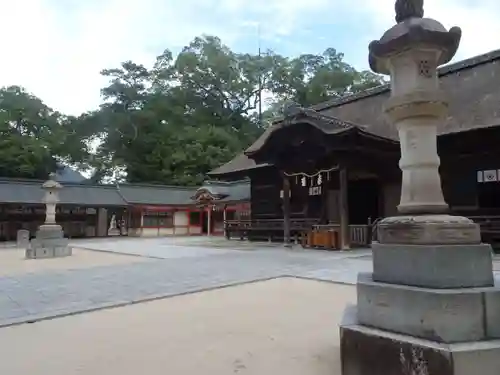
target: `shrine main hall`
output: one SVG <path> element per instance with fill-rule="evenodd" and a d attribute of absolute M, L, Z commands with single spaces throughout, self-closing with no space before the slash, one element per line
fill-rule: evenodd
<path fill-rule="evenodd" d="M 235 158 L 210 173 L 211 178 L 230 181 L 247 178 L 251 181 L 250 220 L 227 221 L 229 235 L 258 239 L 284 240 L 285 244 L 303 237 L 304 232 L 334 233 L 334 237 L 318 239 L 325 246 L 347 249 L 353 246 L 368 246 L 373 239 L 372 230 L 380 218 L 396 215 L 400 197 L 401 173 L 399 168 L 400 150 L 397 131 L 385 118 L 383 108 L 390 94 L 389 84 L 306 108 L 295 107 L 289 109 L 283 118 L 276 120 L 255 143 Z M 484 242 L 496 242 L 500 237 L 500 122 L 500 49 L 439 68 L 440 86 L 449 101 L 448 118 L 439 126 L 437 144 L 441 164 L 442 188 L 451 212 L 471 218 L 480 224 Z"/>

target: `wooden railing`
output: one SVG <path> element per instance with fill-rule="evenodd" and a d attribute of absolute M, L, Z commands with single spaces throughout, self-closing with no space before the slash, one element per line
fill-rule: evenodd
<path fill-rule="evenodd" d="M 349 225 L 350 239 L 351 246 L 369 246 L 371 243 L 371 225 Z"/>
<path fill-rule="evenodd" d="M 224 226 L 226 230 L 237 230 L 241 229 L 252 230 L 284 230 L 284 219 L 264 219 L 260 220 L 225 220 Z M 290 230 L 293 231 L 310 229 L 312 225 L 316 224 L 318 220 L 316 219 L 290 219 Z"/>
<path fill-rule="evenodd" d="M 232 236 L 243 238 L 248 238 L 251 233 L 263 239 L 282 238 L 284 227 L 284 223 L 283 219 L 264 219 L 260 220 L 228 220 L 224 223 L 225 233 L 228 238 Z M 500 246 L 500 216 L 467 216 L 480 225 L 482 240 L 495 246 Z M 371 224 L 361 225 L 349 225 L 350 239 L 351 247 L 360 247 L 369 246 L 372 242 L 377 240 L 377 226 L 379 218 Z M 335 223 L 323 225 L 318 225 L 318 219 L 290 219 L 290 230 L 292 239 L 299 236 L 304 232 L 311 231 L 313 227 L 317 230 L 321 230 L 325 231 L 332 230 L 340 233 L 340 225 Z"/>
<path fill-rule="evenodd" d="M 371 225 L 365 224 L 367 225 L 349 225 L 349 230 L 350 242 L 351 246 L 358 247 L 362 247 L 371 245 Z M 315 225 L 314 228 L 321 230 L 332 230 L 336 231 L 340 234 L 340 224 L 328 224 L 324 225 Z"/>
<path fill-rule="evenodd" d="M 235 237 L 246 238 L 250 236 L 257 237 L 264 239 L 270 239 L 273 237 L 279 237 L 283 235 L 284 225 L 283 219 L 264 219 L 260 220 L 227 220 L 225 223 L 225 232 L 227 238 Z M 290 230 L 292 238 L 299 237 L 304 233 L 312 230 L 319 231 L 334 231 L 340 234 L 340 224 L 333 223 L 331 224 L 319 225 L 317 219 L 309 219 L 290 219 Z M 371 225 L 349 225 L 351 247 L 352 246 L 358 247 L 363 246 L 369 246 L 371 243 Z"/>

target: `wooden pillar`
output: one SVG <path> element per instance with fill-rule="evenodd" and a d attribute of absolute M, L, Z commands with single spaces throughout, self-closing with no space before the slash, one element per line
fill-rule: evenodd
<path fill-rule="evenodd" d="M 339 206 L 340 210 L 340 227 L 341 229 L 340 238 L 341 250 L 350 250 L 350 238 L 349 221 L 348 198 L 348 184 L 347 169 L 344 167 L 342 167 L 339 172 L 340 198 L 340 202 Z"/>
<path fill-rule="evenodd" d="M 212 208 L 209 204 L 209 206 L 207 206 L 207 235 L 210 236 L 211 236 L 211 220 Z"/>
<path fill-rule="evenodd" d="M 291 244 L 291 238 L 290 231 L 291 233 L 290 216 L 290 183 L 287 177 L 283 175 L 283 203 L 284 233 L 284 245 L 290 248 Z"/>
<path fill-rule="evenodd" d="M 226 230 L 227 224 L 226 225 L 227 215 L 227 205 L 224 205 L 223 208 L 223 231 L 224 237 L 228 238 L 227 233 L 227 228 Z"/>

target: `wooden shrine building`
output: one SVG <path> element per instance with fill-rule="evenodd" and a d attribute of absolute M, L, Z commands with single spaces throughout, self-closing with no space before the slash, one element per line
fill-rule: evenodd
<path fill-rule="evenodd" d="M 318 231 L 330 231 L 336 233 L 337 247 L 345 248 L 368 245 L 372 237 L 371 230 L 378 219 L 396 214 L 400 196 L 401 174 L 398 165 L 400 153 L 397 131 L 385 119 L 382 109 L 390 94 L 390 88 L 386 85 L 334 100 L 306 109 L 296 107 L 289 109 L 286 117 L 273 123 L 255 143 L 233 160 L 210 173 L 211 177 L 228 180 L 245 176 L 251 179 L 251 219 L 244 221 L 228 221 L 228 229 L 250 239 L 265 238 L 280 238 L 288 242 L 297 235 L 312 228 Z M 441 87 L 449 99 L 449 116 L 439 129 L 438 150 L 440 156 L 443 191 L 451 211 L 473 218 L 481 224 L 485 242 L 500 239 L 500 104 L 500 50 L 445 66 L 439 70 Z"/>

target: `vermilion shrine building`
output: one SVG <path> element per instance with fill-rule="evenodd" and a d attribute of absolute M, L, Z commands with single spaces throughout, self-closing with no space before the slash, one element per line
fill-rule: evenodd
<path fill-rule="evenodd" d="M 198 189 L 172 186 L 126 184 L 112 185 L 93 185 L 86 183 L 74 183 L 61 181 L 63 188 L 60 192 L 60 202 L 56 208 L 56 220 L 63 228 L 65 235 L 70 238 L 89 237 L 101 237 L 112 235 L 147 236 L 188 235 L 224 235 L 224 218 L 235 220 L 248 218 L 250 186 L 248 181 L 220 182 L 208 182 Z M 15 179 L 0 179 L 0 240 L 15 240 L 18 229 L 28 229 L 33 237 L 37 227 L 45 221 L 45 209 L 42 200 L 43 192 L 41 188 L 43 181 Z"/>

